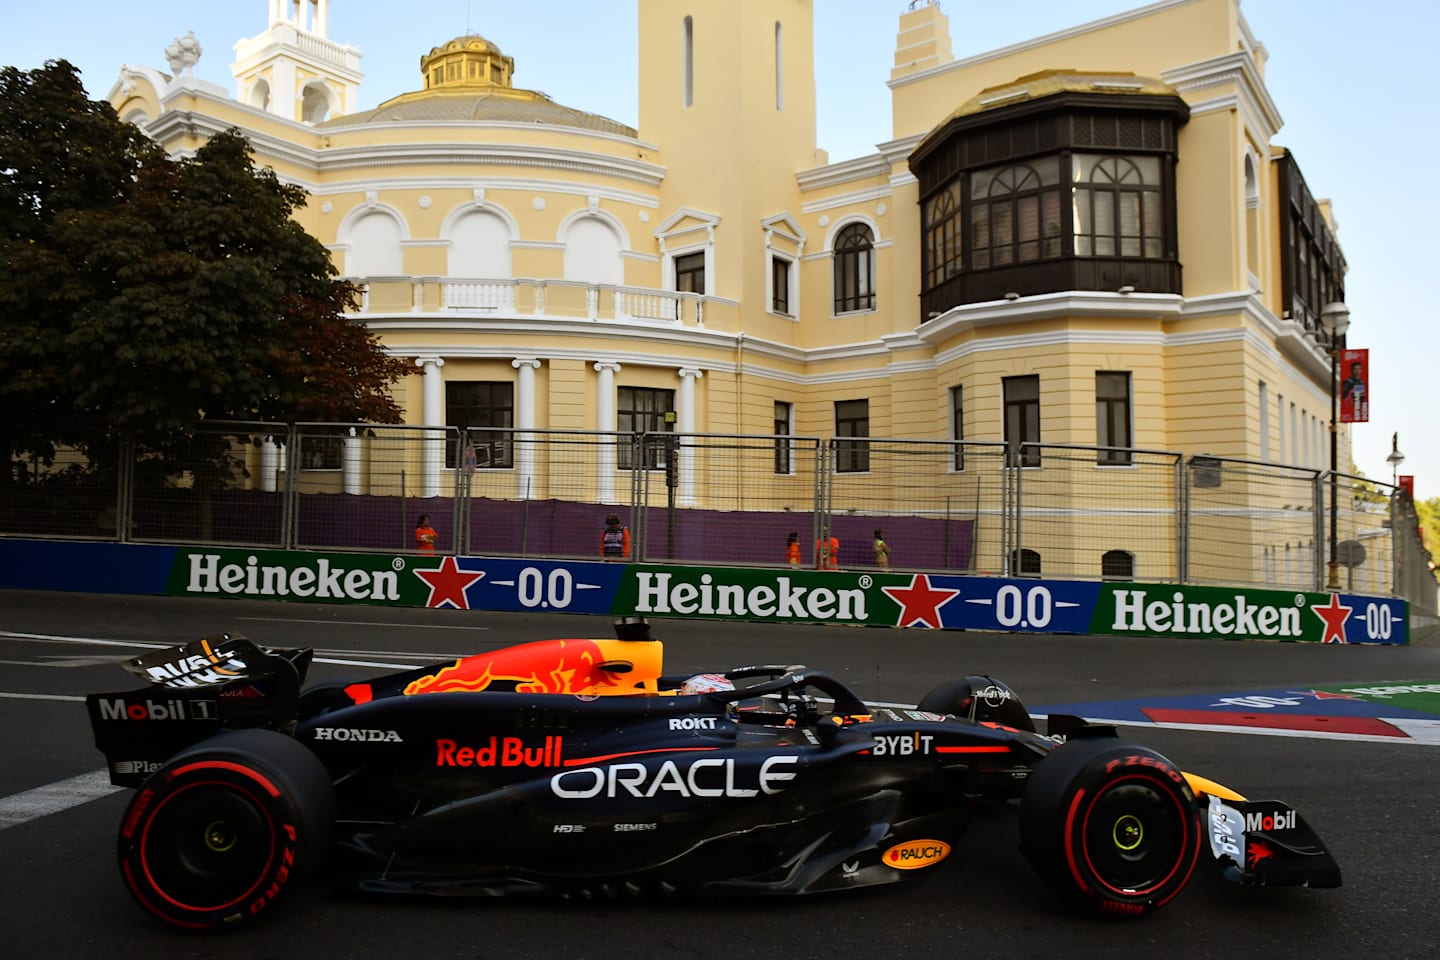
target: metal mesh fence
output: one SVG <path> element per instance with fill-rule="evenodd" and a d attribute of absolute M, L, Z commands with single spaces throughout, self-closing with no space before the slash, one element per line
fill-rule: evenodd
<path fill-rule="evenodd" d="M 839 539 L 842 566 L 881 568 L 874 542 L 882 537 L 888 551 L 888 567 L 900 569 L 998 573 L 1003 571 L 1006 548 L 1006 511 L 1005 444 L 997 443 L 867 438 L 863 440 L 835 439 L 829 440 L 830 478 L 826 508 L 834 535 Z"/>
<path fill-rule="evenodd" d="M 800 548 L 800 567 L 813 567 L 812 542 L 818 535 L 819 516 L 817 486 L 824 464 L 824 443 L 815 437 L 653 433 L 641 435 L 637 454 L 646 468 L 638 472 L 637 516 L 644 551 L 639 559 L 751 566 L 787 566 L 791 534 Z"/>
<path fill-rule="evenodd" d="M 285 498 L 283 486 L 260 484 L 260 450 L 278 427 L 270 423 L 203 423 L 183 435 L 136 433 L 131 448 L 131 482 L 126 513 L 127 539 L 139 542 L 177 543 L 282 547 L 283 543 Z"/>
<path fill-rule="evenodd" d="M 1024 444 L 1020 462 L 1034 465 L 1016 469 L 1018 548 L 1007 560 L 1013 575 L 1166 581 L 1179 579 L 1179 454 L 1127 449 Z"/>
<path fill-rule="evenodd" d="M 0 480 L 0 534 L 58 539 L 118 539 L 125 535 L 123 483 L 130 466 L 129 448 L 114 438 L 83 448 L 45 438 L 62 435 L 60 426 L 30 425 L 28 430 L 11 423 L 0 426 L 0 449 L 6 453 L 6 469 Z"/>
<path fill-rule="evenodd" d="M 465 533 L 464 551 L 486 555 L 600 559 L 600 536 L 608 513 L 616 513 L 627 529 L 635 525 L 630 506 L 635 502 L 633 464 L 637 464 L 637 438 L 630 433 L 547 429 L 468 430 L 463 437 L 466 495 L 462 513 Z"/>
<path fill-rule="evenodd" d="M 785 567 L 793 533 L 800 568 L 927 570 L 993 575 L 1104 578 L 1323 589 L 1327 578 L 1331 475 L 1304 468 L 1160 451 L 1027 444 L 1012 457 L 1004 444 L 911 439 L 615 432 L 543 429 L 207 422 L 181 435 L 134 435 L 94 440 L 81 447 L 44 439 L 66 434 L 55 425 L 0 425 L 8 468 L 0 478 L 0 536 L 389 552 L 414 551 L 417 520 L 426 514 L 440 554 L 599 559 L 606 516 L 614 512 L 631 535 L 631 561 Z M 1334 516 L 1341 589 L 1366 594 L 1394 593 L 1433 612 L 1437 590 L 1412 503 L 1388 484 L 1336 474 Z M 823 530 L 839 542 L 835 562 L 821 550 Z M 889 553 L 876 554 L 877 530 Z"/>
<path fill-rule="evenodd" d="M 1317 590 L 1324 559 L 1324 541 L 1321 533 L 1316 470 L 1207 456 L 1193 456 L 1185 463 L 1186 547 L 1185 579 L 1194 583 L 1223 584 L 1263 584 L 1284 589 Z"/>
<path fill-rule="evenodd" d="M 460 448 L 460 431 L 455 428 L 304 423 L 295 426 L 292 442 L 280 454 L 277 466 L 285 484 L 293 489 L 292 543 L 296 548 L 337 550 L 406 551 L 416 550 L 415 531 L 423 514 L 437 534 L 435 549 L 442 553 L 456 551 L 460 494 L 456 466 Z"/>
<path fill-rule="evenodd" d="M 1398 492 L 1393 485 L 1347 474 L 1335 474 L 1336 554 L 1340 565 L 1337 572 L 1342 589 L 1367 594 L 1386 593 L 1396 586 L 1396 538 L 1391 535 L 1393 502 Z M 1328 539 L 1330 503 L 1330 474 L 1319 479 L 1322 528 Z M 1321 560 L 1329 561 L 1328 542 Z"/>

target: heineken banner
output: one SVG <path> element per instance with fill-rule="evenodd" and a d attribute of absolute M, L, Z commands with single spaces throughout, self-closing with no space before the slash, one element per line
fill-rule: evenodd
<path fill-rule="evenodd" d="M 1010 579 L 929 574 L 862 573 L 416 556 L 391 556 L 181 548 L 165 593 L 342 603 L 374 603 L 461 609 L 574 613 L 979 630 L 1288 640 L 1293 641 L 1406 643 L 1406 610 L 1404 601 L 1339 594 L 1157 584 Z"/>
<path fill-rule="evenodd" d="M 1408 608 L 1402 600 L 1348 594 L 1107 581 L 1100 582 L 837 571 L 703 567 L 420 555 L 392 555 L 0 540 L 0 587 L 353 604 L 377 604 L 468 610 L 568 613 L 972 630 L 1280 640 L 1334 643 L 1408 643 Z"/>

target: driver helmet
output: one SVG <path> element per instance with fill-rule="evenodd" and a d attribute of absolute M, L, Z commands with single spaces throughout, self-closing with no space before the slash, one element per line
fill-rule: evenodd
<path fill-rule="evenodd" d="M 723 675 L 710 673 L 692 676 L 684 681 L 679 688 L 680 695 L 690 695 L 706 693 L 730 691 L 735 689 L 734 684 Z"/>

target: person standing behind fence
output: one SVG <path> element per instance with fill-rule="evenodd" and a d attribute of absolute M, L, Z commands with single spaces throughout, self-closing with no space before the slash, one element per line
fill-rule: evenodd
<path fill-rule="evenodd" d="M 618 515 L 613 513 L 606 518 L 606 525 L 602 533 L 600 545 L 600 553 L 607 562 L 617 561 L 629 558 L 631 549 L 631 540 L 628 528 L 621 525 Z"/>
<path fill-rule="evenodd" d="M 416 547 L 419 552 L 431 554 L 435 553 L 435 543 L 438 535 L 435 529 L 430 526 L 430 519 L 428 514 L 419 516 L 416 526 L 414 536 Z"/>
<path fill-rule="evenodd" d="M 788 565 L 793 568 L 799 568 L 801 565 L 801 549 L 798 543 L 798 531 L 791 531 L 788 536 L 786 546 L 786 557 Z"/>
<path fill-rule="evenodd" d="M 840 546 L 840 542 L 831 532 L 828 527 L 822 529 L 821 537 L 815 541 L 816 570 L 838 570 L 838 557 Z"/>
<path fill-rule="evenodd" d="M 883 569 L 888 569 L 889 563 L 890 548 L 883 538 L 881 529 L 876 529 L 874 532 L 874 541 L 872 545 L 872 549 L 876 566 Z"/>

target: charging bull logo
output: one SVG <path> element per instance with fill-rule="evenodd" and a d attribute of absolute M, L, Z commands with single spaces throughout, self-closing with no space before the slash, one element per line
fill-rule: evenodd
<path fill-rule="evenodd" d="M 403 692 L 407 695 L 467 691 L 484 691 L 497 682 L 513 683 L 515 692 L 583 694 L 633 693 L 641 683 L 659 676 L 659 645 L 630 643 L 626 649 L 606 650 L 620 641 L 579 639 L 541 641 L 468 657 L 408 684 Z M 653 676 L 648 664 L 641 661 L 654 660 Z M 611 657 L 607 653 L 622 654 Z"/>

